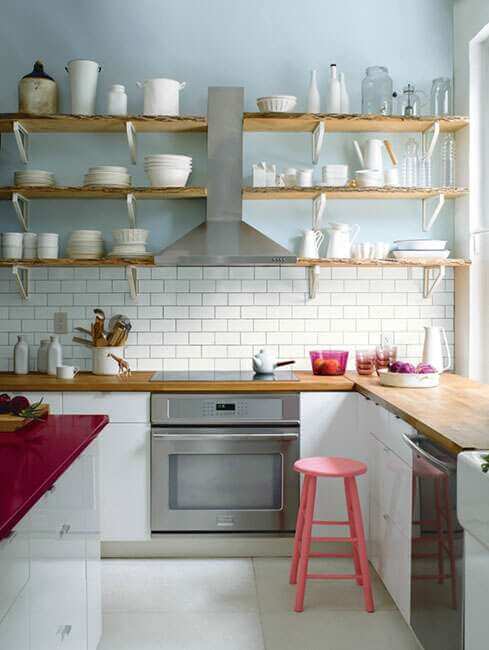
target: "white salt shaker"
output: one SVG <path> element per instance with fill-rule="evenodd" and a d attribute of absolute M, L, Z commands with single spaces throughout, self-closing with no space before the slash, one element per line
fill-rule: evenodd
<path fill-rule="evenodd" d="M 18 341 L 14 347 L 14 374 L 28 374 L 29 358 L 29 347 L 27 342 L 23 336 L 18 336 Z"/>
<path fill-rule="evenodd" d="M 62 348 L 58 336 L 50 336 L 50 342 L 48 347 L 47 362 L 47 372 L 49 375 L 56 376 L 58 366 L 62 365 L 63 358 L 62 352 Z"/>
<path fill-rule="evenodd" d="M 127 95 L 125 91 L 125 86 L 121 84 L 113 84 L 108 93 L 108 107 L 107 111 L 108 115 L 117 116 L 122 116 L 127 115 Z"/>

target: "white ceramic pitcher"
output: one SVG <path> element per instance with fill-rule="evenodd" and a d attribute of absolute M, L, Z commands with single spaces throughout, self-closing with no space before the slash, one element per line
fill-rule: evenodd
<path fill-rule="evenodd" d="M 451 356 L 445 329 L 437 326 L 425 326 L 425 334 L 422 359 L 423 363 L 429 364 L 439 372 L 443 372 L 449 369 L 451 365 Z M 442 340 L 445 347 L 447 359 L 447 364 L 443 366 L 443 353 Z"/>
<path fill-rule="evenodd" d="M 320 230 L 305 230 L 304 233 L 301 249 L 300 256 L 304 258 L 317 259 L 320 257 L 319 252 L 320 247 L 324 239 L 324 235 Z"/>
<path fill-rule="evenodd" d="M 359 225 L 350 226 L 344 223 L 329 223 L 327 229 L 328 235 L 329 237 L 326 257 L 332 259 L 343 259 L 351 257 L 351 247 L 360 229 Z"/>
<path fill-rule="evenodd" d="M 75 115 L 91 115 L 95 114 L 95 109 L 97 86 L 99 74 L 102 69 L 98 62 L 87 60 L 77 59 L 69 62 L 65 68 L 69 75 L 70 81 L 71 113 Z"/>
<path fill-rule="evenodd" d="M 179 116 L 179 93 L 186 87 L 186 82 L 179 82 L 175 80 L 164 78 L 156 78 L 154 79 L 148 79 L 142 82 L 136 82 L 137 86 L 144 89 L 144 106 L 143 115 L 158 115 Z"/>
<path fill-rule="evenodd" d="M 358 142 L 359 141 L 353 140 L 354 147 L 362 169 L 383 171 L 383 158 L 382 154 L 384 146 L 383 140 L 377 139 L 368 139 L 364 144 L 363 151 Z"/>

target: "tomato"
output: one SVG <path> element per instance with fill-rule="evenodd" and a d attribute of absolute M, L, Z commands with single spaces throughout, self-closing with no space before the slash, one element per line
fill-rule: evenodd
<path fill-rule="evenodd" d="M 321 370 L 320 370 L 322 375 L 333 375 L 337 374 L 340 366 L 338 360 L 334 359 L 326 359 L 322 361 Z"/>

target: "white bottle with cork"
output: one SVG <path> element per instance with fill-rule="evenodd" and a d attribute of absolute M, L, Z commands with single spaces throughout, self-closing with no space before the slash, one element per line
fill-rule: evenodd
<path fill-rule="evenodd" d="M 326 99 L 326 113 L 341 113 L 341 86 L 337 74 L 337 69 L 336 64 L 330 64 L 330 77 L 327 90 Z"/>
<path fill-rule="evenodd" d="M 14 374 L 28 374 L 29 364 L 29 347 L 27 342 L 23 336 L 18 336 L 18 341 L 14 347 Z"/>
<path fill-rule="evenodd" d="M 57 372 L 56 370 L 58 366 L 62 365 L 63 358 L 62 349 L 58 336 L 50 336 L 50 342 L 48 347 L 47 362 L 47 371 L 48 375 L 56 376 Z"/>

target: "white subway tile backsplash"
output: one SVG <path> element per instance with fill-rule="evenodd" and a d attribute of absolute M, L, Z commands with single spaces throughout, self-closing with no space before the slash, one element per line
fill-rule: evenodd
<path fill-rule="evenodd" d="M 253 320 L 249 319 L 230 319 L 227 323 L 229 331 L 236 332 L 245 332 L 249 331 L 249 332 L 253 331 Z"/>
<path fill-rule="evenodd" d="M 211 332 L 190 332 L 189 335 L 189 341 L 190 345 L 213 345 L 215 342 L 215 333 Z M 239 343 L 239 336 L 238 341 Z"/>
<path fill-rule="evenodd" d="M 229 267 L 229 279 L 254 279 L 254 267 Z"/>
<path fill-rule="evenodd" d="M 203 267 L 203 279 L 228 279 L 229 275 L 229 271 L 228 267 Z"/>
<path fill-rule="evenodd" d="M 178 344 L 183 345 L 188 344 L 189 340 L 189 334 L 184 332 L 177 332 L 170 331 L 166 332 L 163 332 L 163 343 L 166 345 L 176 345 Z"/>
<path fill-rule="evenodd" d="M 210 319 L 214 318 L 215 314 L 215 307 L 211 306 L 189 306 L 189 312 L 188 317 L 191 319 Z"/>
<path fill-rule="evenodd" d="M 203 271 L 202 267 L 177 267 L 177 278 L 184 280 L 198 280 L 202 279 L 203 275 Z"/>

